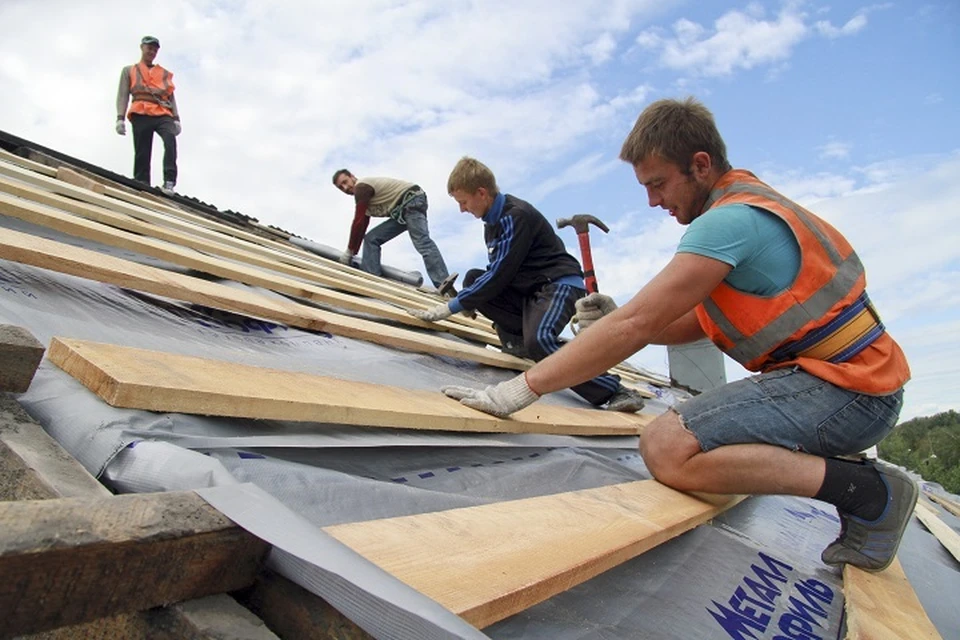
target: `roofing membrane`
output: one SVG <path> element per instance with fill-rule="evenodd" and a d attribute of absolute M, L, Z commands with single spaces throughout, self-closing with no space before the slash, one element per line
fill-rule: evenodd
<path fill-rule="evenodd" d="M 490 504 L 651 478 L 637 452 L 637 438 L 409 431 L 345 425 L 209 417 L 113 408 L 46 359 L 20 402 L 32 416 L 93 474 L 118 493 L 196 489 L 240 524 L 252 501 L 271 517 L 256 523 L 278 548 L 271 560 L 276 569 L 314 590 L 378 637 L 606 638 L 837 638 L 845 632 L 841 573 L 820 563 L 819 552 L 837 535 L 838 521 L 833 507 L 811 500 L 787 497 L 751 497 L 717 518 L 564 592 L 479 631 L 450 616 L 316 527 Z M 414 389 L 435 390 L 446 384 L 485 385 L 507 379 L 516 373 L 449 357 L 406 351 L 328 333 L 309 331 L 0 259 L 0 323 L 27 327 L 45 346 L 57 335 Z M 960 593 L 960 564 L 914 519 L 899 553 L 905 572 L 932 622 L 944 638 L 960 638 L 960 616 L 954 594 Z M 188 271 L 158 259 L 80 239 L 0 214 L 0 226 L 181 273 Z M 657 414 L 683 395 L 666 389 L 644 411 Z M 582 402 L 569 391 L 547 396 L 543 402 L 582 407 Z M 229 285 L 280 299 L 280 294 L 233 282 Z M 944 511 L 940 518 L 958 532 L 960 520 Z M 305 559 L 306 550 L 320 545 L 325 553 Z M 502 531 L 504 545 L 520 532 Z"/>

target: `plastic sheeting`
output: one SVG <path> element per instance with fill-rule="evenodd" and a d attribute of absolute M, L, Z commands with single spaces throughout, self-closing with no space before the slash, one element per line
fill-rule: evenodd
<path fill-rule="evenodd" d="M 637 438 L 417 432 L 329 424 L 214 418 L 111 408 L 62 371 L 45 361 L 21 403 L 74 457 L 114 489 L 125 492 L 217 488 L 231 495 L 248 482 L 315 527 L 488 503 L 606 485 L 650 477 L 636 450 Z M 813 500 L 753 497 L 721 517 L 566 592 L 484 630 L 492 638 L 836 638 L 843 629 L 843 606 L 839 573 L 819 563 L 819 550 L 837 535 L 836 512 Z M 25 326 L 46 345 L 53 336 L 79 338 L 418 389 L 435 389 L 449 383 L 488 384 L 511 377 L 511 372 L 444 357 L 407 352 L 322 333 L 309 332 L 0 260 L 0 322 Z M 289 551 L 276 553 L 278 568 L 294 580 L 297 575 L 325 598 L 346 604 L 377 589 L 380 603 L 367 613 L 351 610 L 353 618 L 380 637 L 411 637 L 416 623 L 401 602 L 412 594 L 371 587 L 392 580 L 384 573 L 364 573 L 365 588 L 352 583 L 347 570 L 309 569 Z M 954 559 L 937 552 L 920 525 L 911 525 L 900 559 L 943 637 L 960 637 L 960 616 L 947 594 L 960 592 L 960 577 Z M 68 238 L 1 216 L 2 225 L 163 267 L 162 262 Z M 353 551 L 334 545 L 328 549 L 337 567 L 350 567 Z M 574 394 L 566 392 L 548 396 L 546 402 L 585 406 Z M 648 404 L 648 411 L 661 412 L 673 400 L 669 392 Z M 935 574 L 935 585 L 916 577 Z M 301 572 L 321 571 L 311 579 Z"/>

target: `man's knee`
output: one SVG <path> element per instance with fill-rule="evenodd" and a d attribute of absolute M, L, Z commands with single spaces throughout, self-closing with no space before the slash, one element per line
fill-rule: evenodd
<path fill-rule="evenodd" d="M 682 470 L 683 464 L 693 456 L 702 452 L 699 443 L 694 435 L 684 427 L 679 416 L 675 411 L 669 410 L 657 418 L 643 430 L 640 440 L 640 453 L 648 469 L 656 479 L 666 485 L 680 489 L 685 488 Z"/>

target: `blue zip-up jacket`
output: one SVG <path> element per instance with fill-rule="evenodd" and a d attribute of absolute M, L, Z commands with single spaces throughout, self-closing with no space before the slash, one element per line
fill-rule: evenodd
<path fill-rule="evenodd" d="M 567 252 L 563 242 L 543 215 L 528 202 L 507 194 L 498 194 L 488 212 L 482 217 L 489 260 L 486 270 L 472 285 L 461 290 L 456 298 L 447 303 L 453 313 L 468 309 L 474 309 L 508 289 L 512 289 L 522 296 L 531 295 L 547 283 L 554 282 L 569 284 L 583 288 L 583 274 L 579 262 Z"/>

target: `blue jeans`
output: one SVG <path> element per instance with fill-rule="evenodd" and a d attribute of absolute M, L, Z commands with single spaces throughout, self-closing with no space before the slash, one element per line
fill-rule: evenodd
<path fill-rule="evenodd" d="M 434 286 L 438 286 L 449 274 L 443 258 L 437 246 L 429 235 L 426 212 L 418 209 L 408 208 L 403 213 L 406 224 L 402 224 L 390 218 L 368 231 L 364 238 L 362 248 L 361 267 L 364 271 L 376 275 L 382 275 L 381 262 L 381 246 L 407 230 L 414 247 L 423 259 L 427 274 Z"/>
<path fill-rule="evenodd" d="M 706 392 L 675 407 L 684 426 L 697 438 L 704 453 L 723 445 L 759 443 L 775 445 L 824 457 L 856 454 L 881 441 L 895 427 L 902 405 L 903 389 L 885 396 L 873 396 L 850 391 L 811 375 L 795 366 L 743 379 Z"/>

